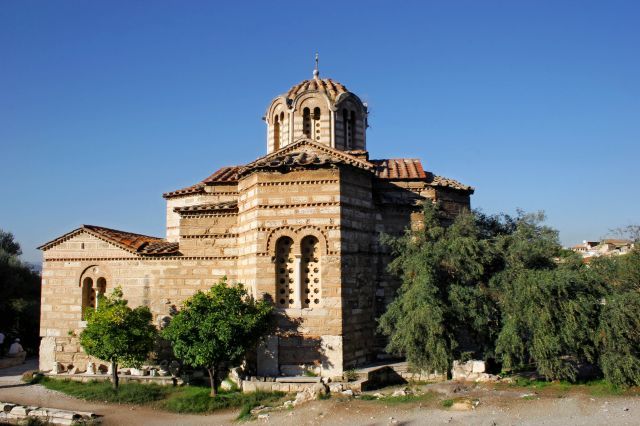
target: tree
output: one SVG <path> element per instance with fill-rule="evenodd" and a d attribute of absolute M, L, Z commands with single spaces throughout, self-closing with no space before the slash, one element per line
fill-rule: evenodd
<path fill-rule="evenodd" d="M 1 250 L 10 255 L 18 256 L 22 254 L 21 248 L 18 242 L 15 241 L 12 233 L 3 231 L 4 230 L 0 229 L 0 250 Z"/>
<path fill-rule="evenodd" d="M 627 385 L 640 386 L 640 293 L 631 289 L 631 291 L 615 292 L 606 298 L 600 317 L 597 338 L 598 347 L 600 354 L 600 366 L 607 380 L 617 385 Z"/>
<path fill-rule="evenodd" d="M 499 266 L 489 238 L 508 230 L 505 221 L 498 217 L 479 215 L 466 211 L 461 213 L 449 227 L 443 226 L 443 217 L 437 205 L 427 202 L 424 206 L 423 215 L 424 225 L 421 229 L 408 231 L 401 237 L 383 236 L 382 242 L 390 247 L 394 258 L 389 267 L 390 271 L 401 277 L 402 283 L 397 296 L 379 320 L 379 330 L 390 338 L 386 349 L 392 353 L 405 356 L 412 366 L 426 370 L 444 372 L 448 370 L 453 360 L 471 356 L 484 356 L 492 353 L 492 343 L 498 316 L 491 298 L 487 284 L 492 270 Z"/>
<path fill-rule="evenodd" d="M 199 291 L 185 301 L 181 310 L 174 315 L 170 323 L 163 331 L 163 336 L 171 342 L 175 355 L 185 363 L 195 368 L 206 368 L 210 376 L 211 396 L 217 396 L 218 376 L 224 364 L 239 364 L 250 348 L 254 348 L 260 338 L 272 328 L 271 315 L 273 308 L 267 301 L 256 301 L 249 296 L 241 284 L 227 285 L 225 278 L 206 292 Z"/>
<path fill-rule="evenodd" d="M 148 307 L 140 306 L 132 309 L 123 297 L 122 290 L 118 287 L 107 297 L 99 296 L 97 308 L 86 310 L 87 325 L 80 335 L 80 342 L 86 353 L 99 359 L 111 362 L 113 388 L 118 389 L 119 380 L 117 371 L 119 363 L 134 367 L 141 364 L 145 360 L 152 349 L 157 335 L 157 330 L 151 321 L 152 315 Z"/>
<path fill-rule="evenodd" d="M 0 230 L 0 313 L 0 331 L 12 337 L 20 337 L 25 350 L 31 353 L 37 353 L 39 342 L 40 294 L 41 286 L 41 279 L 40 274 L 19 259 L 21 252 L 20 246 L 11 233 Z M 6 342 L 10 341 L 9 337 Z"/>

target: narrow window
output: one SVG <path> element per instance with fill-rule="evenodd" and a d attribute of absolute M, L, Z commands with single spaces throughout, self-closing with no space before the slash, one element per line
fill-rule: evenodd
<path fill-rule="evenodd" d="M 286 134 L 287 133 L 286 126 L 284 118 L 285 117 L 283 112 L 281 112 L 280 115 L 280 132 L 279 130 L 280 136 L 279 147 L 282 147 L 286 145 L 285 133 Z"/>
<path fill-rule="evenodd" d="M 281 308 L 287 308 L 294 305 L 293 295 L 294 291 L 294 260 L 292 250 L 293 240 L 288 237 L 281 237 L 276 244 L 275 262 L 276 274 L 276 294 L 274 298 L 277 306 Z"/>
<path fill-rule="evenodd" d="M 351 111 L 350 115 L 349 124 L 349 145 L 350 149 L 354 149 L 355 147 L 356 133 L 356 115 L 354 111 Z"/>
<path fill-rule="evenodd" d="M 349 149 L 351 149 L 351 133 L 349 116 L 349 112 L 345 109 L 344 111 L 343 109 L 343 122 L 344 142 L 344 148 L 348 150 Z"/>
<path fill-rule="evenodd" d="M 276 115 L 274 119 L 274 132 L 273 136 L 274 146 L 274 151 L 278 150 L 280 147 L 280 121 L 278 115 Z"/>
<path fill-rule="evenodd" d="M 91 277 L 86 277 L 82 282 L 82 310 L 81 314 L 82 320 L 85 320 L 86 312 L 89 309 L 95 307 L 95 297 L 96 299 L 95 290 L 93 287 L 93 281 Z"/>
<path fill-rule="evenodd" d="M 106 287 L 107 283 L 105 277 L 101 277 L 97 279 L 96 284 L 96 289 L 97 293 L 96 297 L 95 306 L 97 309 L 99 301 L 99 296 L 104 296 L 106 292 Z"/>
<path fill-rule="evenodd" d="M 314 108 L 313 121 L 313 135 L 314 139 L 318 141 L 320 140 L 321 122 L 321 112 L 319 107 Z"/>
<path fill-rule="evenodd" d="M 304 108 L 303 113 L 303 134 L 308 137 L 311 137 L 311 121 L 310 112 L 309 108 Z"/>
<path fill-rule="evenodd" d="M 320 266 L 320 259 L 318 238 L 311 236 L 306 236 L 301 243 L 301 262 L 302 294 L 302 307 L 306 308 L 319 305 L 321 293 L 320 280 L 321 275 Z"/>

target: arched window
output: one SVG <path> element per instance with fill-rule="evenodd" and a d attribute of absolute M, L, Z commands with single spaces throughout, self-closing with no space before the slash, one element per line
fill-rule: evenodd
<path fill-rule="evenodd" d="M 106 292 L 106 287 L 107 283 L 105 277 L 101 277 L 97 279 L 96 284 L 96 290 L 97 292 L 96 297 L 96 301 L 95 305 L 97 309 L 99 301 L 99 296 L 104 296 Z"/>
<path fill-rule="evenodd" d="M 274 147 L 274 151 L 278 150 L 280 147 L 280 120 L 278 116 L 279 115 L 275 115 L 274 120 L 274 130 L 273 137 Z"/>
<path fill-rule="evenodd" d="M 304 108 L 303 113 L 303 135 L 310 138 L 311 136 L 311 124 L 310 109 L 308 108 Z"/>
<path fill-rule="evenodd" d="M 83 321 L 85 319 L 86 311 L 90 308 L 95 308 L 95 303 L 96 297 L 95 290 L 93 287 L 93 281 L 91 277 L 86 277 L 82 282 L 82 307 L 81 316 Z"/>
<path fill-rule="evenodd" d="M 321 278 L 319 244 L 318 239 L 314 236 L 306 236 L 301 243 L 301 257 L 302 301 L 301 305 L 304 308 L 312 307 L 320 303 L 321 289 L 320 276 Z"/>
<path fill-rule="evenodd" d="M 293 241 L 290 237 L 281 237 L 276 244 L 275 262 L 276 274 L 276 294 L 274 298 L 277 306 L 281 308 L 288 308 L 294 305 L 294 290 L 294 259 L 292 251 Z"/>
<path fill-rule="evenodd" d="M 82 281 L 82 305 L 81 316 L 82 320 L 85 320 L 87 310 L 97 308 L 99 299 L 98 296 L 105 295 L 107 283 L 105 277 L 100 277 L 95 280 L 95 287 L 94 284 L 94 279 L 91 277 L 85 277 Z"/>
<path fill-rule="evenodd" d="M 280 112 L 280 134 L 279 147 L 282 147 L 286 145 L 286 143 L 285 134 L 288 133 L 285 121 L 285 117 L 284 112 Z"/>
<path fill-rule="evenodd" d="M 314 108 L 313 119 L 313 129 L 312 138 L 318 141 L 320 140 L 321 122 L 321 111 L 319 107 L 315 107 L 317 108 Z"/>
<path fill-rule="evenodd" d="M 350 122 L 349 111 L 345 109 L 344 111 L 343 109 L 343 123 L 344 139 L 343 144 L 344 142 L 344 148 L 347 149 L 351 149 L 351 145 L 352 141 L 351 136 L 351 126 Z"/>

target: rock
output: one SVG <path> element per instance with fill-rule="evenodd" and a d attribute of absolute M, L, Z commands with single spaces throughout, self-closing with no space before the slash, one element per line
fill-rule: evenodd
<path fill-rule="evenodd" d="M 285 401 L 283 405 L 284 408 L 292 408 L 294 405 L 294 401 L 290 400 L 286 401 Z"/>
<path fill-rule="evenodd" d="M 31 410 L 29 407 L 17 405 L 12 408 L 10 412 L 12 416 L 27 416 Z"/>
<path fill-rule="evenodd" d="M 64 370 L 64 368 L 62 364 L 58 362 L 54 362 L 53 368 L 50 373 L 53 374 L 59 374 L 63 372 Z"/>
<path fill-rule="evenodd" d="M 264 405 L 260 405 L 250 410 L 251 414 L 256 414 L 265 409 L 266 407 Z"/>
<path fill-rule="evenodd" d="M 0 412 L 10 412 L 16 405 L 17 404 L 8 403 L 4 402 L 0 402 Z"/>
<path fill-rule="evenodd" d="M 345 390 L 341 392 L 343 395 L 348 396 L 353 396 L 354 394 L 352 390 L 350 389 L 346 390 Z"/>
<path fill-rule="evenodd" d="M 470 410 L 474 408 L 474 401 L 468 398 L 463 398 L 454 401 L 451 407 L 452 410 L 462 411 L 466 411 Z"/>
<path fill-rule="evenodd" d="M 472 365 L 472 373 L 483 373 L 486 371 L 485 368 L 485 363 L 484 361 L 476 360 L 472 360 L 474 361 L 470 361 Z"/>
<path fill-rule="evenodd" d="M 484 373 L 479 373 L 475 379 L 475 382 L 491 382 L 498 381 L 499 377 L 495 375 Z"/>
<path fill-rule="evenodd" d="M 397 397 L 406 396 L 407 394 L 406 390 L 402 389 L 401 389 L 393 392 L 392 397 Z"/>
<path fill-rule="evenodd" d="M 267 419 L 269 418 L 269 414 L 265 414 L 267 413 L 263 414 L 259 414 L 258 416 L 258 419 Z"/>
<path fill-rule="evenodd" d="M 373 396 L 378 399 L 383 398 L 385 395 L 381 393 L 377 392 L 379 393 L 374 393 Z"/>
<path fill-rule="evenodd" d="M 222 381 L 220 385 L 221 389 L 226 390 L 230 390 L 234 387 L 234 383 L 227 379 L 226 379 Z"/>
<path fill-rule="evenodd" d="M 95 368 L 94 363 L 90 362 L 87 363 L 86 374 L 92 375 L 95 375 Z"/>
<path fill-rule="evenodd" d="M 296 405 L 313 400 L 317 399 L 321 396 L 325 395 L 327 392 L 325 385 L 321 383 L 318 383 L 306 388 L 302 391 L 297 393 L 296 398 L 293 404 Z"/>
<path fill-rule="evenodd" d="M 69 370 L 69 374 L 70 374 L 74 375 L 79 373 L 79 371 L 78 367 L 75 366 L 73 367 Z"/>
<path fill-rule="evenodd" d="M 335 393 L 342 392 L 343 390 L 343 385 L 340 383 L 330 383 L 329 386 L 330 392 Z"/>

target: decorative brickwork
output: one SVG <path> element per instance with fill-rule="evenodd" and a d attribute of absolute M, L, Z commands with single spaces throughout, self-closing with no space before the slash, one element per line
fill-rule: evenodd
<path fill-rule="evenodd" d="M 473 188 L 425 170 L 420 159 L 392 159 L 370 160 L 366 150 L 367 106 L 354 94 L 335 81 L 319 78 L 317 72 L 313 80 L 306 80 L 272 102 L 265 115 L 267 127 L 267 155 L 240 166 L 222 167 L 195 185 L 163 194 L 166 201 L 166 235 L 163 239 L 86 224 L 42 246 L 44 254 L 42 292 L 40 369 L 49 371 L 56 362 L 84 369 L 89 359 L 79 346 L 76 335 L 84 328 L 83 312 L 95 306 L 97 294 L 119 286 L 132 306 L 148 305 L 159 328 L 182 302 L 199 290 L 206 290 L 224 276 L 231 282 L 242 282 L 254 297 L 270 299 L 278 311 L 278 332 L 267 338 L 254 358 L 258 374 L 300 374 L 308 370 L 326 376 L 339 376 L 345 370 L 375 361 L 385 342 L 376 332 L 376 319 L 395 296 L 399 281 L 388 273 L 389 251 L 378 242 L 381 233 L 399 235 L 408 227 L 421 227 L 420 203 L 431 200 L 439 202 L 451 217 L 468 207 Z"/>

